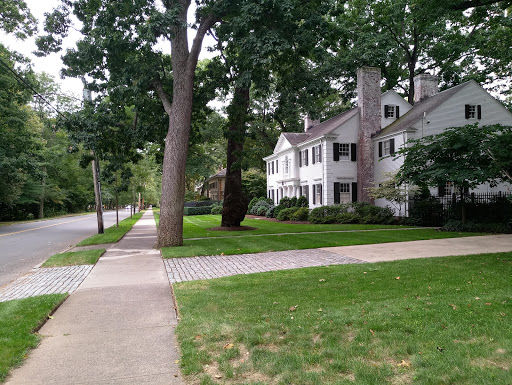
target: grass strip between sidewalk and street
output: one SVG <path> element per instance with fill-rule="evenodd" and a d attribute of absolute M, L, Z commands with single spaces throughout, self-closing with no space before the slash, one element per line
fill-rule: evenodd
<path fill-rule="evenodd" d="M 49 267 L 76 266 L 77 265 L 94 265 L 105 251 L 105 249 L 94 249 L 92 250 L 87 250 L 72 252 L 67 252 L 56 254 L 52 256 L 40 266 L 44 268 Z"/>
<path fill-rule="evenodd" d="M 164 258 L 218 255 L 229 255 L 301 249 L 307 249 L 325 247 L 357 245 L 435 239 L 462 237 L 480 235 L 475 233 L 442 232 L 434 229 L 398 229 L 394 230 L 384 230 L 338 233 L 290 234 L 283 235 L 273 234 L 266 236 L 219 238 L 211 238 L 195 240 L 184 240 L 184 245 L 179 247 L 167 247 L 161 249 Z"/>
<path fill-rule="evenodd" d="M 180 318 L 176 331 L 182 354 L 180 366 L 190 383 L 213 384 L 298 384 L 305 385 L 328 384 L 410 384 L 423 385 L 446 384 L 470 385 L 475 384 L 512 384 L 512 299 L 510 289 L 512 270 L 512 252 L 363 264 L 296 269 L 173 284 L 178 306 Z"/>
<path fill-rule="evenodd" d="M 47 320 L 48 316 L 54 309 L 58 307 L 67 296 L 67 294 L 52 294 L 4 302 L 0 302 L 0 382 L 4 381 L 9 371 L 21 364 L 31 348 L 35 348 L 38 344 L 41 338 L 35 331 Z"/>
<path fill-rule="evenodd" d="M 115 224 L 104 230 L 104 234 L 96 234 L 78 243 L 77 246 L 84 246 L 110 243 L 114 243 L 120 240 L 133 226 L 140 218 L 144 213 L 142 210 L 140 213 L 134 214 L 132 218 L 129 217 L 119 222 L 119 228 Z"/>

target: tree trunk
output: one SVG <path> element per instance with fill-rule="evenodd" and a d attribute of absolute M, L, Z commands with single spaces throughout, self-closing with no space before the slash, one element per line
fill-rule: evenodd
<path fill-rule="evenodd" d="M 94 184 L 95 200 L 97 217 L 98 229 L 98 234 L 104 234 L 103 215 L 102 201 L 101 192 L 101 188 L 99 178 L 99 169 L 98 160 L 94 154 L 94 159 L 92 162 L 93 180 Z"/>
<path fill-rule="evenodd" d="M 231 104 L 228 110 L 229 116 L 229 125 L 228 130 L 225 135 L 228 139 L 226 181 L 224 193 L 224 202 L 222 216 L 221 226 L 226 227 L 238 227 L 245 217 L 248 205 L 248 199 L 242 195 L 242 189 L 241 163 L 243 156 L 243 150 L 248 107 L 249 107 L 249 87 L 244 88 L 236 88 L 234 94 Z"/>
<path fill-rule="evenodd" d="M 43 174 L 42 181 L 41 186 L 42 184 L 40 199 L 39 210 L 39 214 L 38 218 L 40 219 L 44 218 L 44 208 L 46 180 L 46 167 L 43 167 Z"/>

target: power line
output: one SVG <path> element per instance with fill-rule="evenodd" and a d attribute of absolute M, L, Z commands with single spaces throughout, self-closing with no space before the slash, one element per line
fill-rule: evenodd
<path fill-rule="evenodd" d="M 55 107 L 43 96 L 37 91 L 33 88 L 31 84 L 29 83 L 21 76 L 15 71 L 7 64 L 1 59 L 0 60 L 0 64 L 2 64 L 9 72 L 13 74 L 17 81 L 21 83 L 30 89 L 34 94 L 34 95 L 38 97 L 44 102 L 59 115 L 64 118 L 67 119 L 67 117 L 63 114 Z"/>

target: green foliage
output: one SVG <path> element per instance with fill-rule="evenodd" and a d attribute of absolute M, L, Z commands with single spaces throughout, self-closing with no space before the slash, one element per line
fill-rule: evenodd
<path fill-rule="evenodd" d="M 443 205 L 435 197 L 425 197 L 423 198 L 415 198 L 409 208 L 408 218 L 406 220 L 407 224 L 419 226 L 442 226 L 444 216 L 443 209 Z"/>
<path fill-rule="evenodd" d="M 273 205 L 271 205 L 268 209 L 266 213 L 265 214 L 266 217 L 269 218 L 275 218 L 275 206 Z"/>
<path fill-rule="evenodd" d="M 286 197 L 281 198 L 279 205 L 284 206 L 282 207 L 288 208 L 292 207 L 291 199 L 290 198 L 285 196 Z"/>
<path fill-rule="evenodd" d="M 312 209 L 309 215 L 308 219 L 311 223 L 316 224 L 320 224 L 337 223 L 336 218 L 337 215 L 347 213 L 347 205 L 333 205 L 331 206 L 323 206 Z"/>
<path fill-rule="evenodd" d="M 309 213 L 309 209 L 307 208 L 301 207 L 303 208 L 299 208 L 289 216 L 291 221 L 307 221 L 308 219 Z M 282 210 L 281 214 L 283 212 Z"/>
<path fill-rule="evenodd" d="M 25 1 L 21 0 L 3 0 L 0 4 L 0 29 L 7 33 L 12 33 L 19 39 L 23 40 L 32 35 L 37 31 L 37 21 L 30 11 Z"/>
<path fill-rule="evenodd" d="M 273 218 L 277 218 L 281 211 L 288 208 L 280 204 L 276 206 L 275 207 L 273 213 Z"/>
<path fill-rule="evenodd" d="M 210 214 L 212 209 L 212 206 L 201 206 L 199 207 L 184 207 L 184 215 L 203 215 Z"/>
<path fill-rule="evenodd" d="M 211 212 L 209 212 L 213 215 L 217 215 L 222 214 L 223 209 L 223 205 L 221 204 L 213 204 L 211 207 Z"/>
<path fill-rule="evenodd" d="M 459 220 L 449 220 L 443 225 L 441 229 L 442 231 L 459 232 L 470 232 L 493 233 L 504 233 L 508 234 L 512 233 L 512 225 L 503 223 L 476 223 L 469 221 L 465 223 Z"/>
<path fill-rule="evenodd" d="M 267 186 L 266 176 L 265 172 L 255 168 L 251 168 L 246 171 L 242 171 L 242 189 L 244 194 L 248 197 L 264 196 L 266 193 L 266 184 Z"/>
<path fill-rule="evenodd" d="M 353 212 L 359 217 L 359 223 L 368 224 L 390 224 L 394 222 L 394 214 L 391 208 L 387 207 L 380 207 L 372 205 L 367 203 L 361 202 L 356 202 L 352 203 Z"/>
<path fill-rule="evenodd" d="M 297 199 L 296 206 L 299 207 L 304 207 L 308 208 L 309 207 L 309 203 L 306 197 L 302 195 Z"/>
<path fill-rule="evenodd" d="M 261 197 L 252 207 L 249 213 L 253 215 L 265 215 L 267 210 L 271 207 L 271 203 L 269 203 L 269 199 L 267 198 Z M 258 212 L 262 212 L 264 214 L 258 214 Z M 260 208 L 264 209 L 265 211 L 260 210 Z"/>
<path fill-rule="evenodd" d="M 253 198 L 252 198 L 248 205 L 248 212 L 250 212 L 255 204 L 259 201 L 262 200 L 264 200 L 265 199 L 261 197 L 257 198 L 259 197 L 255 197 Z"/>
<path fill-rule="evenodd" d="M 279 211 L 279 215 L 278 213 L 277 218 L 279 221 L 287 221 L 292 220 L 291 217 L 291 215 L 298 211 L 300 209 L 297 207 L 288 207 L 290 208 L 285 208 Z"/>
<path fill-rule="evenodd" d="M 359 217 L 356 213 L 352 212 L 347 212 L 343 213 L 340 213 L 336 215 L 335 216 L 335 221 L 334 223 L 346 224 L 350 224 L 359 223 Z"/>

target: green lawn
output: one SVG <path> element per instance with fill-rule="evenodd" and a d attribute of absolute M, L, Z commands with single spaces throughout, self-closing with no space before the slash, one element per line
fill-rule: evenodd
<path fill-rule="evenodd" d="M 141 213 L 134 214 L 132 218 L 127 218 L 120 222 L 119 223 L 119 228 L 114 225 L 106 229 L 103 234 L 96 234 L 84 240 L 77 244 L 77 246 L 82 246 L 111 243 L 114 243 L 120 240 L 133 226 L 143 214 L 143 210 Z"/>
<path fill-rule="evenodd" d="M 173 284 L 180 313 L 177 335 L 182 351 L 180 366 L 191 383 L 268 384 L 410 384 L 429 385 L 512 384 L 512 291 L 512 253 L 410 260 L 371 264 L 334 266 L 283 271 Z"/>
<path fill-rule="evenodd" d="M 190 238 L 220 237 L 233 236 L 240 236 L 264 234 L 294 233 L 311 232 L 358 230 L 397 228 L 405 228 L 405 226 L 385 225 L 371 225 L 349 224 L 344 225 L 334 224 L 321 225 L 313 224 L 294 224 L 274 222 L 261 219 L 245 219 L 241 225 L 258 228 L 256 230 L 242 231 L 208 231 L 208 229 L 219 227 L 221 223 L 221 215 L 199 215 L 195 216 L 184 216 L 184 227 L 183 234 L 185 239 Z M 159 218 L 159 212 L 154 214 L 158 224 Z"/>
<path fill-rule="evenodd" d="M 214 238 L 194 240 L 184 240 L 184 245 L 180 247 L 172 247 L 162 248 L 162 254 L 164 258 L 168 258 L 213 255 L 227 255 L 273 251 L 316 248 L 323 247 L 356 245 L 432 239 L 450 238 L 477 235 L 473 233 L 465 233 L 443 232 L 433 229 L 398 229 L 396 230 L 382 230 L 351 232 L 300 234 L 276 235 L 245 237 L 239 236 L 228 238 Z"/>
<path fill-rule="evenodd" d="M 9 370 L 21 364 L 29 349 L 34 348 L 38 345 L 41 337 L 33 332 L 44 323 L 49 315 L 67 296 L 67 294 L 52 294 L 4 302 L 0 302 L 0 381 L 3 381 L 7 375 Z"/>
<path fill-rule="evenodd" d="M 88 250 L 73 252 L 66 252 L 53 255 L 48 260 L 43 263 L 41 267 L 55 267 L 64 266 L 87 265 L 94 265 L 105 251 L 105 249 L 96 249 L 92 250 Z"/>

